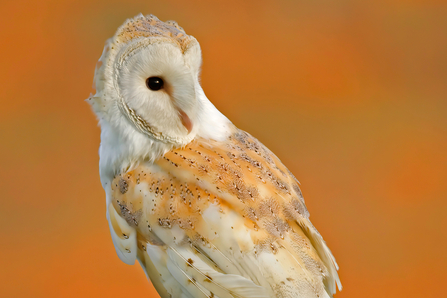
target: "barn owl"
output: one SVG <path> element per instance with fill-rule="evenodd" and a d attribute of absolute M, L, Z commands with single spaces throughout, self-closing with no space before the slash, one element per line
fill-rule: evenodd
<path fill-rule="evenodd" d="M 140 15 L 126 21 L 107 42 L 95 72 L 96 93 L 88 99 L 97 116 L 101 129 L 100 160 L 100 179 L 106 194 L 107 216 L 114 246 L 120 259 L 127 264 L 133 264 L 137 259 L 161 297 L 187 298 L 212 297 L 230 298 L 261 297 L 331 297 L 341 285 L 337 272 L 338 267 L 328 247 L 311 222 L 297 180 L 275 155 L 254 137 L 236 127 L 208 101 L 200 85 L 201 49 L 196 39 L 188 34 L 174 21 L 163 22 L 152 15 L 146 16 Z"/>

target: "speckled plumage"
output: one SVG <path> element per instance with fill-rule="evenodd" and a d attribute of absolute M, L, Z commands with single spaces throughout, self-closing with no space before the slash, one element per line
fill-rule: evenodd
<path fill-rule="evenodd" d="M 132 264 L 137 258 L 162 297 L 282 297 L 332 297 L 336 290 L 336 283 L 341 288 L 335 260 L 319 233 L 312 225 L 297 180 L 275 155 L 251 135 L 238 129 L 214 108 L 206 98 L 198 83 L 194 81 L 195 95 L 191 95 L 197 102 L 195 109 L 188 107 L 176 117 L 190 116 L 194 130 L 171 129 L 169 134 L 179 142 L 160 138 L 152 132 L 152 127 L 157 121 L 146 116 L 148 112 L 117 91 L 117 96 L 103 85 L 114 78 L 104 65 L 97 73 L 98 94 L 93 97 L 93 105 L 102 125 L 101 162 L 101 180 L 107 195 L 108 217 L 113 240 L 117 253 L 124 262 Z M 139 16 L 122 26 L 108 47 L 116 47 L 120 44 L 130 44 L 119 51 L 102 57 L 106 65 L 113 66 L 113 56 L 125 61 L 130 49 L 143 51 L 137 45 L 149 38 L 156 38 L 146 43 L 155 48 L 158 43 L 173 42 L 181 51 L 181 55 L 188 55 L 190 41 L 199 44 L 174 22 L 164 23 L 152 16 Z M 132 110 L 149 128 L 138 128 L 129 115 L 129 110 L 118 108 L 122 103 L 133 106 Z M 172 95 L 173 108 L 182 107 L 181 98 Z M 198 69 L 185 60 L 185 64 L 193 75 L 198 75 Z M 161 93 L 147 93 L 148 99 Z M 110 107 L 97 105 L 106 102 Z M 160 125 L 156 130 L 165 133 Z M 116 111 L 113 117 L 108 109 Z"/>

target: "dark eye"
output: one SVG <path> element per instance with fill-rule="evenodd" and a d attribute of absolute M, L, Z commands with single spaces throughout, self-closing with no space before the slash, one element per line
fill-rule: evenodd
<path fill-rule="evenodd" d="M 161 78 L 157 77 L 151 77 L 146 80 L 146 84 L 149 89 L 155 91 L 159 90 L 163 88 L 164 82 Z"/>

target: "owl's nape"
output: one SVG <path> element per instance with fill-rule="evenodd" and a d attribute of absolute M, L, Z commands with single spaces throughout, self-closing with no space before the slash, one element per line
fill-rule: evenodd
<path fill-rule="evenodd" d="M 235 297 L 330 298 L 341 285 L 335 260 L 321 236 L 312 224 L 296 179 L 274 154 L 255 138 L 237 128 L 210 103 L 199 83 L 201 53 L 199 42 L 173 21 L 163 22 L 152 16 L 140 15 L 125 22 L 108 42 L 100 60 L 102 64 L 95 72 L 96 94 L 89 99 L 101 125 L 100 168 L 101 182 L 106 193 L 107 215 L 114 245 L 119 258 L 127 264 L 132 264 L 138 259 L 161 297 Z"/>

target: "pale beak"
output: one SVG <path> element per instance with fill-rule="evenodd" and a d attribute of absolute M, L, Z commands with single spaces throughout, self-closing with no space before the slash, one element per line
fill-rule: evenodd
<path fill-rule="evenodd" d="M 187 129 L 188 133 L 188 134 L 192 131 L 193 125 L 190 119 L 187 115 L 186 113 L 179 109 L 179 113 L 180 115 L 181 121 L 184 127 Z"/>

